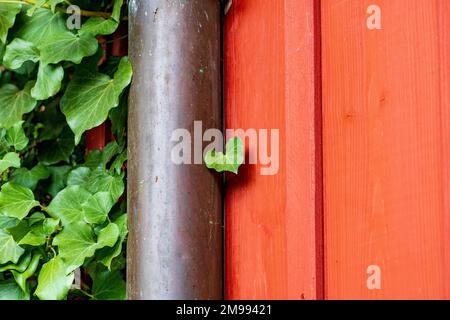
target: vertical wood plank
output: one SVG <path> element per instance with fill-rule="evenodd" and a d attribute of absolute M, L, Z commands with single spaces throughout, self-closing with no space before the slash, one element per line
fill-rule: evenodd
<path fill-rule="evenodd" d="M 103 150 L 105 146 L 106 142 L 106 128 L 105 124 L 101 124 L 101 125 L 90 130 L 86 132 L 86 149 L 87 151 L 98 150 Z"/>
<path fill-rule="evenodd" d="M 323 89 L 324 184 L 326 287 L 326 298 L 333 299 L 416 299 L 449 298 L 449 270 L 450 164 L 450 2 L 445 0 L 322 0 Z M 382 9 L 382 30 L 371 30 L 366 27 L 367 6 L 377 4 Z M 368 276 L 365 271 L 371 264 L 381 267 L 381 290 L 369 290 L 366 284 Z"/>
<path fill-rule="evenodd" d="M 271 1 L 251 0 L 234 0 L 225 22 L 225 108 L 226 128 L 257 129 L 280 129 L 280 166 L 278 174 L 271 176 L 260 176 L 260 165 L 245 165 L 238 177 L 228 177 L 226 195 L 226 296 L 230 299 L 312 299 L 321 298 L 323 293 L 321 227 L 322 213 L 320 151 L 320 108 L 316 83 L 318 79 L 320 62 L 317 58 L 316 26 L 318 1 L 308 0 L 275 0 Z"/>

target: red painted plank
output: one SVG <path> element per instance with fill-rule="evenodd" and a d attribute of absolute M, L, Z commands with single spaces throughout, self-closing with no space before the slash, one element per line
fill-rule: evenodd
<path fill-rule="evenodd" d="M 417 299 L 450 298 L 449 254 L 450 180 L 450 0 L 323 0 L 322 5 L 323 82 L 324 193 L 326 284 L 326 299 Z M 369 30 L 366 25 L 366 9 L 374 3 L 381 8 L 382 30 Z M 368 290 L 366 270 L 372 264 L 381 269 L 381 289 Z"/>
<path fill-rule="evenodd" d="M 101 124 L 101 125 L 86 132 L 86 151 L 90 151 L 98 149 L 99 150 L 103 150 L 105 146 L 106 142 L 106 133 L 105 124 Z"/>
<path fill-rule="evenodd" d="M 230 299 L 310 299 L 321 298 L 323 290 L 322 276 L 321 229 L 322 210 L 321 187 L 320 122 L 319 86 L 315 85 L 318 79 L 319 64 L 316 59 L 318 48 L 314 40 L 317 32 L 317 0 L 276 0 L 270 1 L 248 0 L 235 0 L 226 17 L 225 30 L 225 106 L 226 128 L 259 129 L 280 129 L 280 164 L 278 174 L 271 176 L 261 176 L 261 165 L 245 165 L 238 177 L 228 177 L 226 196 L 226 296 Z"/>

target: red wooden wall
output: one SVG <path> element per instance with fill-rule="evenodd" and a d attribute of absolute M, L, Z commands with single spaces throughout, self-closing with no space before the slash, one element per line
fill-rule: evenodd
<path fill-rule="evenodd" d="M 450 0 L 234 0 L 225 23 L 225 115 L 227 128 L 280 128 L 280 170 L 276 176 L 260 176 L 259 166 L 246 165 L 238 177 L 227 177 L 226 208 L 226 292 L 229 299 L 349 299 L 450 298 L 450 116 Z M 381 8 L 381 30 L 369 30 L 366 23 L 368 17 L 367 8 L 374 4 Z M 381 288 L 369 290 L 367 268 L 372 265 L 379 267 Z"/>
<path fill-rule="evenodd" d="M 322 6 L 323 84 L 323 129 L 326 272 L 326 297 L 330 299 L 380 299 L 450 298 L 450 233 L 448 228 L 450 216 L 450 153 L 450 0 L 323 0 Z M 365 21 L 367 7 L 375 2 L 382 9 L 382 30 L 368 30 Z M 366 270 L 372 264 L 381 268 L 381 290 L 368 290 Z"/>
<path fill-rule="evenodd" d="M 246 165 L 238 177 L 229 177 L 227 181 L 226 212 L 226 297 L 232 299 L 314 299 L 323 296 L 323 286 L 321 230 L 321 185 L 320 150 L 317 146 L 320 139 L 320 112 L 316 82 L 320 64 L 315 53 L 317 49 L 315 39 L 317 30 L 316 17 L 318 10 L 313 0 L 285 0 L 281 1 L 235 0 L 226 17 L 225 34 L 225 80 L 226 128 L 280 129 L 280 170 L 276 176 L 260 176 L 260 166 Z"/>

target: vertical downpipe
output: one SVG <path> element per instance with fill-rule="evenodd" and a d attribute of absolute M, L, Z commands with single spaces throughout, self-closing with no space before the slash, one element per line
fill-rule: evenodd
<path fill-rule="evenodd" d="M 130 29 L 129 51 L 134 71 L 134 78 L 130 93 L 129 116 L 128 205 L 129 210 L 128 271 L 128 299 L 222 299 L 222 189 L 220 175 L 216 175 L 201 164 L 176 165 L 171 159 L 172 148 L 178 143 L 170 140 L 175 129 L 186 129 L 194 139 L 194 121 L 202 121 L 203 130 L 210 128 L 222 129 L 220 52 L 220 0 L 131 0 L 129 9 Z M 194 144 L 192 140 L 192 155 L 194 159 Z"/>

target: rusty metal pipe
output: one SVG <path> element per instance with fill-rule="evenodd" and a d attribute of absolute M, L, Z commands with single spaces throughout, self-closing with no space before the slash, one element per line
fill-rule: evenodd
<path fill-rule="evenodd" d="M 134 72 L 133 84 L 130 92 L 129 117 L 128 204 L 130 218 L 129 227 L 127 279 L 129 299 L 222 299 L 222 185 L 220 176 L 211 172 L 203 165 L 176 165 L 171 160 L 171 151 L 176 143 L 170 141 L 174 129 L 186 128 L 194 138 L 194 121 L 202 121 L 203 128 L 222 128 L 221 96 L 221 85 L 220 0 L 131 0 L 129 7 L 129 50 Z"/>

